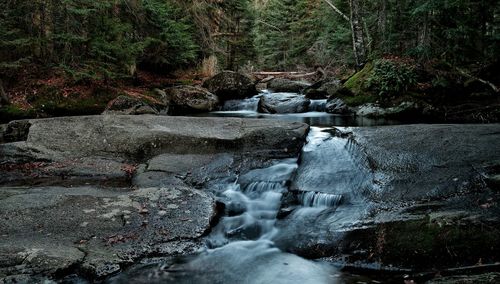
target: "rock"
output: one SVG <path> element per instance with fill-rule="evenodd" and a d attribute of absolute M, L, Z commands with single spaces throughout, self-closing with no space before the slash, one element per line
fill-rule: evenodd
<path fill-rule="evenodd" d="M 220 100 L 242 99 L 254 96 L 258 94 L 256 89 L 255 84 L 252 79 L 242 74 L 230 71 L 225 71 L 218 74 L 204 82 L 203 87 L 207 89 L 212 93 L 218 96 Z"/>
<path fill-rule="evenodd" d="M 353 137 L 369 158 L 372 170 L 380 173 L 378 183 L 386 190 L 380 191 L 378 197 L 386 201 L 391 200 L 406 201 L 445 197 L 461 192 L 468 192 L 476 186 L 472 178 L 479 173 L 472 171 L 471 166 L 476 169 L 480 169 L 493 161 L 500 160 L 500 152 L 490 149 L 500 149 L 500 125 L 496 124 L 472 126 L 466 125 L 419 125 L 361 128 L 353 128 Z"/>
<path fill-rule="evenodd" d="M 26 140 L 29 131 L 30 125 L 29 121 L 25 120 L 20 120 L 18 121 L 13 121 L 7 124 L 0 125 L 0 143 L 2 143 L 24 141 Z"/>
<path fill-rule="evenodd" d="M 392 118 L 397 118 L 401 119 L 414 117 L 422 115 L 422 110 L 419 105 L 413 102 L 402 102 L 401 104 L 395 107 L 383 108 L 376 104 L 367 103 L 361 106 L 356 109 L 356 115 L 361 116 L 373 118 L 379 118 L 383 117 Z"/>
<path fill-rule="evenodd" d="M 276 92 L 280 92 L 299 93 L 303 91 L 306 88 L 310 86 L 310 84 L 305 82 L 289 80 L 289 79 L 276 78 L 267 83 L 267 88 L 271 91 Z"/>
<path fill-rule="evenodd" d="M 86 272 L 94 279 L 104 277 L 120 270 L 122 266 L 144 256 L 159 253 L 166 248 L 167 243 L 172 243 L 185 253 L 193 252 L 201 246 L 198 240 L 210 227 L 210 223 L 216 214 L 214 198 L 208 193 L 183 187 L 159 188 L 143 188 L 131 191 L 127 189 L 112 191 L 86 187 L 64 188 L 56 187 L 2 188 L 0 199 L 0 226 L 2 230 L 0 249 L 0 277 L 22 273 L 51 275 L 75 266 Z M 172 256 L 179 252 L 171 251 Z"/>
<path fill-rule="evenodd" d="M 354 160 L 361 169 L 350 174 L 351 180 L 349 184 L 359 184 L 358 179 L 365 178 L 370 184 L 347 188 L 345 194 L 350 198 L 336 208 L 309 208 L 297 209 L 276 224 L 281 231 L 275 238 L 277 246 L 286 251 L 293 252 L 308 258 L 332 257 L 332 260 L 345 262 L 355 265 L 376 265 L 401 269 L 424 270 L 438 270 L 461 266 L 474 266 L 480 258 L 483 264 L 500 262 L 500 235 L 497 230 L 484 230 L 484 225 L 494 229 L 500 226 L 500 197 L 491 184 L 491 177 L 495 177 L 500 153 L 491 149 L 500 149 L 500 124 L 484 125 L 410 125 L 350 128 L 349 142 L 339 157 Z M 301 166 L 309 160 L 303 155 L 297 176 L 301 176 Z M 339 172 L 334 179 L 342 183 L 343 172 Z M 320 182 L 322 175 L 314 172 Z"/>
<path fill-rule="evenodd" d="M 220 210 L 212 194 L 195 188 L 209 188 L 212 181 L 234 179 L 239 174 L 263 165 L 270 159 L 296 156 L 304 143 L 308 130 L 307 124 L 273 120 L 144 116 L 112 116 L 71 117 L 23 121 L 22 125 L 30 125 L 17 140 L 26 140 L 0 144 L 0 281 L 29 281 L 62 276 L 77 271 L 95 282 L 117 272 L 139 259 L 150 256 L 171 256 L 193 254 L 203 246 L 202 237 L 207 233 Z"/>
<path fill-rule="evenodd" d="M 377 117 L 383 117 L 387 115 L 386 109 L 383 108 L 376 104 L 369 103 L 360 106 L 356 108 L 356 114 L 357 116 L 370 117 L 376 118 Z"/>
<path fill-rule="evenodd" d="M 303 96 L 295 94 L 287 93 L 274 93 L 272 94 L 267 94 L 261 97 L 258 107 L 258 111 L 262 113 L 269 113 L 273 114 L 278 113 L 300 113 L 307 112 L 311 101 Z"/>
<path fill-rule="evenodd" d="M 135 185 L 146 186 L 176 184 L 177 176 L 183 176 L 186 182 L 194 186 L 200 186 L 208 180 L 225 176 L 234 168 L 242 169 L 241 165 L 234 164 L 233 155 L 242 156 L 251 151 L 253 160 L 286 157 L 297 155 L 305 140 L 308 129 L 306 124 L 281 122 L 273 120 L 258 120 L 211 118 L 196 118 L 153 116 L 92 116 L 33 120 L 28 121 L 31 126 L 26 136 L 27 141 L 0 144 L 0 185 L 21 186 L 25 184 L 75 186 L 90 185 L 111 187 Z M 140 163 L 148 163 L 141 171 Z M 252 161 L 244 161 L 250 166 Z"/>
<path fill-rule="evenodd" d="M 202 112 L 209 112 L 215 110 L 219 103 L 219 100 L 217 96 L 202 88 L 191 86 L 179 86 L 166 89 L 165 92 L 167 97 L 166 102 L 168 106 L 168 114 L 173 115 L 179 115 Z"/>
<path fill-rule="evenodd" d="M 72 158 L 67 159 L 55 156 L 41 160 L 34 159 L 26 155 L 26 157 L 15 156 L 9 160 L 4 160 L 4 164 L 0 166 L 2 173 L 0 176 L 0 184 L 12 186 L 22 186 L 27 184 L 73 186 L 85 185 L 114 186 L 125 186 L 129 185 L 133 174 L 135 170 L 135 166 L 127 163 L 94 157 Z M 32 157 L 37 157 L 33 154 Z"/>
<path fill-rule="evenodd" d="M 333 98 L 333 99 L 328 100 L 326 106 L 326 111 L 327 113 L 345 115 L 350 114 L 350 112 L 351 112 L 349 108 L 342 99 L 337 98 Z"/>
<path fill-rule="evenodd" d="M 500 282 L 500 273 L 496 272 L 491 272 L 489 273 L 484 273 L 475 275 L 471 274 L 458 275 L 450 276 L 440 276 L 442 277 L 437 276 L 436 278 L 425 283 L 429 284 L 458 284 L 456 283 L 465 284 L 472 284 L 481 283 L 485 284 L 490 283 L 496 283 Z M 466 272 L 468 271 L 463 271 Z"/>
<path fill-rule="evenodd" d="M 103 114 L 110 115 L 132 115 L 153 114 L 158 114 L 158 111 L 146 103 L 138 99 L 122 95 L 111 101 L 107 106 Z"/>
<path fill-rule="evenodd" d="M 237 152 L 242 153 L 251 152 L 255 155 L 265 155 L 269 157 L 290 156 L 296 155 L 300 151 L 308 130 L 307 124 L 292 122 L 285 122 L 274 120 L 227 118 L 208 118 L 153 116 L 103 116 L 69 117 L 35 120 L 30 120 L 31 126 L 26 143 L 43 149 L 60 153 L 66 157 L 80 158 L 90 156 L 96 156 L 112 159 L 131 159 L 135 161 L 143 161 L 160 154 L 170 153 L 185 154 L 205 154 L 225 152 Z"/>
<path fill-rule="evenodd" d="M 312 99 L 328 99 L 337 96 L 339 91 L 343 90 L 343 86 L 340 80 L 334 79 L 325 79 L 327 80 L 322 80 L 308 87 L 304 90 L 304 94 L 307 98 Z"/>

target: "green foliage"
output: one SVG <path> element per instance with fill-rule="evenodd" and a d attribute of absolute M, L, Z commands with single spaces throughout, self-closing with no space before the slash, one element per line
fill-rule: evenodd
<path fill-rule="evenodd" d="M 188 15 L 178 7 L 174 0 L 142 0 L 138 1 L 124 0 L 119 1 L 113 0 L 38 0 L 26 2 L 0 0 L 3 4 L 0 13 L 0 72 L 8 73 L 29 63 L 35 63 L 48 67 L 59 67 L 77 81 L 121 78 L 133 75 L 136 65 L 141 64 L 158 70 L 169 71 L 195 63 L 198 56 L 198 47 Z"/>
<path fill-rule="evenodd" d="M 144 31 L 147 36 L 142 45 L 144 49 L 140 58 L 140 64 L 151 67 L 155 70 L 171 70 L 194 63 L 198 56 L 198 52 L 199 48 L 195 41 L 193 33 L 193 27 L 189 20 L 181 9 L 165 1 L 157 0 L 144 0 L 145 26 L 149 27 L 148 30 Z"/>
<path fill-rule="evenodd" d="M 500 51 L 500 6 L 498 0 L 446 1 L 437 0 L 358 0 L 363 24 L 366 45 L 371 61 L 387 55 L 409 56 L 419 61 L 431 61 L 436 59 L 446 61 L 455 66 L 490 62 L 498 58 Z M 255 43 L 259 52 L 260 66 L 266 69 L 295 69 L 299 66 L 333 66 L 338 68 L 345 65 L 353 66 L 354 62 L 353 58 L 351 28 L 350 23 L 335 11 L 323 0 L 269 0 L 259 10 L 256 29 L 258 35 Z M 344 14 L 349 16 L 350 12 L 349 1 L 329 0 Z"/>
<path fill-rule="evenodd" d="M 417 84 L 417 73 L 414 66 L 411 63 L 402 61 L 387 59 L 381 59 L 376 61 L 375 60 L 373 71 L 368 79 L 367 84 L 368 88 L 379 94 L 382 97 L 402 95 Z"/>
<path fill-rule="evenodd" d="M 6 106 L 0 107 L 0 123 L 9 122 L 7 121 L 16 120 L 31 118 L 35 117 L 35 114 L 33 110 L 25 110 L 15 105 L 11 104 Z"/>
<path fill-rule="evenodd" d="M 259 10 L 256 28 L 256 38 L 255 43 L 259 56 L 258 64 L 262 67 L 268 69 L 278 69 L 283 70 L 290 69 L 294 69 L 298 66 L 305 65 L 315 65 L 320 61 L 324 62 L 324 46 L 329 44 L 330 36 L 322 32 L 327 27 L 332 27 L 331 23 L 326 25 L 329 20 L 330 14 L 321 14 L 317 1 L 297 0 L 271 0 Z"/>

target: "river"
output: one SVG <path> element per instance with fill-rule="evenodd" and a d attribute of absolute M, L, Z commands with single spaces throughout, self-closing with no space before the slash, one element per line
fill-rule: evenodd
<path fill-rule="evenodd" d="M 250 171 L 234 180 L 228 179 L 209 189 L 225 207 L 225 212 L 206 239 L 206 246 L 199 254 L 187 257 L 148 259 L 119 275 L 109 279 L 109 283 L 290 283 L 352 283 L 369 282 L 373 280 L 362 276 L 341 272 L 340 265 L 324 260 L 310 260 L 291 253 L 295 251 L 312 237 L 322 237 L 321 231 L 337 229 L 354 223 L 367 213 L 369 206 L 362 197 L 372 190 L 371 177 L 353 145 L 349 139 L 338 137 L 331 126 L 366 126 L 398 124 L 398 121 L 378 120 L 331 115 L 324 112 L 326 100 L 312 101 L 310 113 L 271 115 L 257 113 L 259 96 L 240 101 L 228 101 L 222 109 L 202 116 L 266 118 L 305 122 L 312 126 L 300 157 L 276 161 L 271 167 Z"/>

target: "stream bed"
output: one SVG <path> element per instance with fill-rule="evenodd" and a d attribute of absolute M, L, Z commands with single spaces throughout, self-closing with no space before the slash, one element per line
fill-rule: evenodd
<path fill-rule="evenodd" d="M 257 111 L 260 95 L 246 100 L 228 101 L 221 110 L 199 116 L 258 118 L 268 118 L 304 122 L 312 126 L 300 157 L 276 161 L 271 167 L 253 170 L 235 179 L 225 180 L 209 189 L 224 206 L 224 215 L 206 238 L 206 247 L 196 255 L 178 258 L 147 259 L 123 273 L 110 279 L 109 283 L 313 283 L 380 283 L 368 277 L 341 272 L 341 265 L 327 261 L 306 259 L 290 252 L 317 232 L 322 233 L 335 227 L 350 226 L 368 213 L 369 205 L 362 196 L 371 191 L 371 177 L 353 145 L 348 139 L 336 136 L 332 126 L 369 126 L 395 124 L 400 122 L 381 119 L 377 120 L 334 115 L 324 112 L 326 100 L 313 100 L 310 107 L 311 112 L 292 114 L 262 114 Z"/>

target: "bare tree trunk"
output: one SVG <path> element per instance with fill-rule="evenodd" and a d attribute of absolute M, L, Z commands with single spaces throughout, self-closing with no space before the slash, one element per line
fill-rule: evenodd
<path fill-rule="evenodd" d="M 3 82 L 1 78 L 0 81 L 0 106 L 8 105 L 10 103 L 9 98 L 8 98 L 3 86 Z"/>
<path fill-rule="evenodd" d="M 380 0 L 380 8 L 378 20 L 378 33 L 379 33 L 377 45 L 384 53 L 388 52 L 386 44 L 385 45 L 387 38 L 387 0 Z"/>
<path fill-rule="evenodd" d="M 362 19 L 361 8 L 359 0 L 349 0 L 350 10 L 350 20 L 352 35 L 353 44 L 353 48 L 356 64 L 357 69 L 361 69 L 366 62 L 367 55 L 366 52 L 366 47 L 365 38 L 363 30 L 364 28 Z"/>
<path fill-rule="evenodd" d="M 424 50 L 423 57 L 420 59 L 425 59 L 426 55 L 426 51 L 430 48 L 431 41 L 430 34 L 431 33 L 430 26 L 430 14 L 428 11 L 424 16 L 422 20 L 421 27 L 419 28 L 418 39 L 418 46 Z"/>

